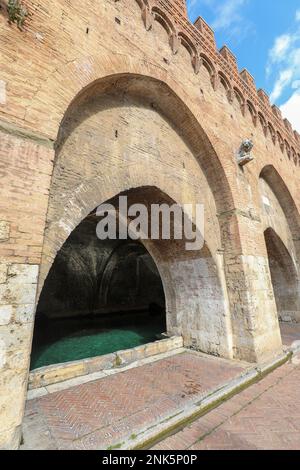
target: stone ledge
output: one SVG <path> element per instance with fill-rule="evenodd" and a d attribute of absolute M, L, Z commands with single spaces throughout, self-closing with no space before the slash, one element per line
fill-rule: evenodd
<path fill-rule="evenodd" d="M 57 364 L 40 368 L 30 372 L 28 386 L 29 390 L 32 390 L 90 374 L 103 371 L 114 370 L 133 363 L 137 361 L 178 349 L 183 348 L 183 338 L 175 336 L 167 339 L 157 341 L 126 350 L 120 351 L 102 356 L 64 363 Z"/>

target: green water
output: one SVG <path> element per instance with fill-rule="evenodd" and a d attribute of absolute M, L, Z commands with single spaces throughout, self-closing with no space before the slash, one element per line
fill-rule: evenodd
<path fill-rule="evenodd" d="M 69 320 L 57 321 L 50 325 L 39 327 L 38 331 L 35 333 L 31 358 L 31 370 L 48 365 L 66 362 L 103 355 L 125 349 L 127 349 L 157 340 L 159 336 L 164 330 L 164 325 L 159 319 L 152 319 L 151 322 L 143 322 L 139 324 L 126 325 L 126 327 L 112 328 L 102 328 L 96 327 L 95 322 L 81 322 Z"/>

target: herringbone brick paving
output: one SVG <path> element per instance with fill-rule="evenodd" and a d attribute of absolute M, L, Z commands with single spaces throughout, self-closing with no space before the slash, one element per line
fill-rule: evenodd
<path fill-rule="evenodd" d="M 253 385 L 216 409 L 196 421 L 191 425 L 183 430 L 159 443 L 152 449 L 175 450 L 244 450 L 265 449 L 300 450 L 300 353 L 292 362 L 281 367 L 265 378 L 259 383 Z"/>
<path fill-rule="evenodd" d="M 28 401 L 26 407 L 24 425 L 24 448 L 61 449 L 106 449 L 131 438 L 136 434 L 177 412 L 179 408 L 187 405 L 208 391 L 239 375 L 245 366 L 241 364 L 210 357 L 191 352 L 185 352 L 158 361 L 68 389 Z"/>

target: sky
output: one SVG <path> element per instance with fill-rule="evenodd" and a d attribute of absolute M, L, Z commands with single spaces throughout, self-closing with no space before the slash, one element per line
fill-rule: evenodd
<path fill-rule="evenodd" d="M 191 21 L 195 21 L 198 16 L 202 16 L 207 23 L 214 29 L 218 48 L 226 44 L 236 56 L 240 70 L 246 67 L 255 79 L 257 88 L 262 88 L 270 95 L 271 103 L 280 107 L 284 117 L 288 118 L 296 130 L 300 133 L 300 0 L 187 0 L 188 12 Z"/>

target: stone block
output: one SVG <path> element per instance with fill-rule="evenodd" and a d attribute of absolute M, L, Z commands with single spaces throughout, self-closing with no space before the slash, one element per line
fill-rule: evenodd
<path fill-rule="evenodd" d="M 8 429 L 12 428 L 21 424 L 23 413 L 23 407 L 26 391 L 25 371 L 20 372 L 9 369 L 1 371 L 0 378 L 0 394 L 1 424 L 5 422 L 5 428 Z"/>
<path fill-rule="evenodd" d="M 8 274 L 9 284 L 22 284 L 20 283 L 29 284 L 36 284 L 37 282 L 39 267 L 38 265 L 22 264 L 13 264 L 8 267 Z"/>
<path fill-rule="evenodd" d="M 159 348 L 158 342 L 152 342 L 154 343 L 150 343 L 146 345 L 145 346 L 145 357 L 147 357 L 159 354 L 160 353 L 160 349 Z"/>
<path fill-rule="evenodd" d="M 30 324 L 18 325 L 12 322 L 12 324 L 0 326 L 0 340 L 4 343 L 7 354 L 7 358 L 10 353 L 17 350 L 26 355 L 30 350 L 32 331 L 33 325 L 29 323 Z"/>
<path fill-rule="evenodd" d="M 35 313 L 35 305 L 33 304 L 23 304 L 15 307 L 15 314 L 14 316 L 15 322 L 23 324 L 24 323 L 29 323 L 33 322 Z"/>
<path fill-rule="evenodd" d="M 8 430 L 1 431 L 0 434 L 0 450 L 17 450 L 19 447 L 20 442 L 21 438 L 21 426 L 17 426 L 12 428 Z"/>
<path fill-rule="evenodd" d="M 10 304 L 17 305 L 27 305 L 35 303 L 36 293 L 36 284 L 13 283 L 12 285 L 10 282 L 7 284 L 0 284 L 0 302 L 4 305 Z"/>
<path fill-rule="evenodd" d="M 145 345 L 140 345 L 142 346 L 138 346 L 134 348 L 133 348 L 135 360 L 141 360 L 145 358 Z"/>
<path fill-rule="evenodd" d="M 117 367 L 132 363 L 133 362 L 136 360 L 136 354 L 133 348 L 128 350 L 124 350 L 116 352 L 115 365 Z"/>
<path fill-rule="evenodd" d="M 176 336 L 172 337 L 168 340 L 172 349 L 183 348 L 184 346 L 183 340 L 182 336 Z"/>
<path fill-rule="evenodd" d="M 13 314 L 13 309 L 12 305 L 0 305 L 0 326 L 9 324 L 12 318 Z"/>
<path fill-rule="evenodd" d="M 92 373 L 96 372 L 113 368 L 115 364 L 116 355 L 112 353 L 113 354 L 108 354 L 106 355 L 93 358 L 86 359 L 84 362 L 87 370 L 87 373 Z"/>
<path fill-rule="evenodd" d="M 29 389 L 37 388 L 60 382 L 76 377 L 87 374 L 86 364 L 82 361 L 77 363 L 62 364 L 40 368 L 35 371 L 31 372 L 29 378 Z"/>
<path fill-rule="evenodd" d="M 6 364 L 10 369 L 15 371 L 17 373 L 23 371 L 27 371 L 29 365 L 30 359 L 30 355 L 31 351 L 27 348 L 26 350 L 16 349 L 9 350 L 7 356 Z"/>

